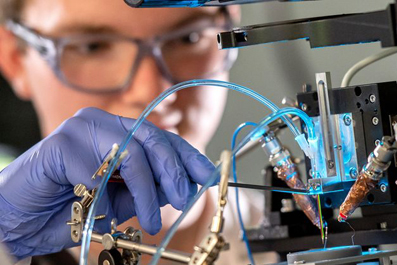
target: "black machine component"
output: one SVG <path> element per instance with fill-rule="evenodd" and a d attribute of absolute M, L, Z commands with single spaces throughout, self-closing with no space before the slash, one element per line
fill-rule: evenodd
<path fill-rule="evenodd" d="M 397 82 L 392 82 L 380 83 L 331 89 L 328 92 L 331 114 L 350 114 L 351 120 L 346 120 L 346 125 L 353 126 L 358 168 L 361 168 L 366 162 L 368 154 L 373 150 L 375 146 L 384 135 L 393 135 L 393 126 L 397 121 L 397 109 L 395 101 L 397 97 Z M 280 201 L 290 199 L 284 194 L 266 194 L 266 221 L 259 229 L 252 229 L 247 232 L 253 252 L 259 252 L 272 250 L 281 253 L 285 253 L 323 247 L 318 231 L 307 219 L 302 212 L 286 205 L 280 204 Z M 374 207 L 362 207 L 362 217 L 348 219 L 350 224 L 355 230 L 354 243 L 367 248 L 383 244 L 397 243 L 397 158 L 384 174 L 376 188 L 367 195 L 362 205 L 378 205 Z M 353 232 L 350 226 L 345 223 L 339 223 L 333 215 L 333 208 L 338 208 L 345 198 L 354 181 L 345 181 L 343 185 L 343 191 L 326 193 L 321 196 L 324 219 L 328 222 L 329 232 L 327 246 L 332 247 L 352 244 L 352 236 Z M 310 91 L 298 94 L 297 98 L 299 106 L 311 117 L 316 117 L 320 115 L 317 91 Z M 266 170 L 265 184 L 275 184 L 277 178 L 271 167 Z M 308 175 L 310 168 L 310 163 L 306 163 Z M 277 183 L 280 187 L 283 183 Z"/>
<path fill-rule="evenodd" d="M 222 49 L 243 47 L 252 45 L 269 43 L 281 41 L 287 41 L 301 39 L 305 39 L 309 41 L 312 48 L 371 42 L 381 41 L 382 47 L 390 47 L 397 46 L 397 29 L 396 4 L 390 4 L 385 10 L 365 13 L 318 17 L 305 19 L 287 21 L 276 23 L 261 24 L 236 28 L 228 32 L 223 32 L 218 34 L 218 46 Z"/>
<path fill-rule="evenodd" d="M 388 82 L 386 83 L 381 83 L 333 89 L 329 90 L 330 109 L 332 115 L 339 114 L 347 114 L 351 113 L 352 121 L 346 121 L 346 126 L 353 126 L 358 168 L 361 169 L 366 162 L 369 154 L 380 141 L 384 135 L 394 135 L 392 126 L 397 120 L 397 109 L 395 106 L 395 100 L 397 97 L 397 86 L 396 82 Z M 376 189 L 372 190 L 366 197 L 364 205 L 397 203 L 397 186 L 396 182 L 397 168 L 395 162 L 384 174 Z M 310 117 L 315 117 L 320 116 L 317 91 L 298 94 L 298 103 Z M 327 193 L 322 196 L 323 207 L 330 208 L 336 208 L 340 206 L 347 194 L 352 182 L 344 182 L 343 192 Z M 307 160 L 307 169 L 310 164 Z"/>
<path fill-rule="evenodd" d="M 122 265 L 124 264 L 123 261 L 121 254 L 117 249 L 114 248 L 110 250 L 103 250 L 100 254 L 98 258 L 98 264 L 118 265 Z"/>

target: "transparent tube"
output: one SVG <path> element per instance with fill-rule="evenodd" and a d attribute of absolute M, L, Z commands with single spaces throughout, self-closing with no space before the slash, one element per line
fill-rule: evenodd
<path fill-rule="evenodd" d="M 300 110 L 295 108 L 283 108 L 269 115 L 260 122 L 254 129 L 250 131 L 247 135 L 232 151 L 232 157 L 236 155 L 238 151 L 254 137 L 258 132 L 262 132 L 264 128 L 266 128 L 268 124 L 277 119 L 292 114 L 300 117 L 305 124 L 307 125 L 309 134 L 310 137 L 315 138 L 314 130 L 314 126 L 310 118 L 307 114 Z M 211 185 L 216 179 L 217 175 L 213 174 L 210 179 L 197 195 L 200 195 L 194 197 L 191 203 L 188 204 L 183 213 L 179 216 L 177 220 L 169 230 L 163 239 L 149 265 L 153 265 L 157 264 L 162 254 L 173 236 L 176 232 L 179 225 L 183 220 L 186 216 L 194 204 L 204 192 L 204 188 L 208 189 Z M 219 174 L 220 164 L 217 168 Z"/>
<path fill-rule="evenodd" d="M 86 265 L 87 263 L 92 232 L 95 220 L 94 219 L 100 198 L 102 197 L 108 181 L 116 167 L 121 154 L 126 148 L 131 139 L 144 120 L 158 104 L 168 96 L 180 90 L 191 87 L 204 86 L 224 87 L 241 93 L 251 97 L 269 108 L 274 112 L 280 109 L 277 106 L 265 97 L 250 89 L 239 85 L 228 82 L 215 80 L 191 80 L 173 86 L 162 93 L 153 101 L 149 105 L 138 118 L 126 135 L 119 147 L 119 149 L 115 156 L 109 163 L 108 170 L 102 179 L 87 216 L 87 219 L 84 226 L 82 241 L 82 246 L 80 258 L 80 265 Z M 294 135 L 297 136 L 301 133 L 288 117 L 283 117 L 284 122 L 288 125 Z"/>
<path fill-rule="evenodd" d="M 239 222 L 240 226 L 240 230 L 242 234 L 242 238 L 245 244 L 247 252 L 247 255 L 249 259 L 251 265 L 255 265 L 255 261 L 252 254 L 251 248 L 250 248 L 244 223 L 242 215 L 241 210 L 239 195 L 239 191 L 238 187 L 235 187 L 235 197 L 237 212 Z M 240 131 L 248 126 L 257 126 L 257 124 L 252 122 L 246 122 L 239 125 L 233 134 L 232 139 L 231 148 L 233 151 L 237 139 L 237 135 L 238 135 Z M 236 161 L 236 156 L 232 156 L 232 166 L 233 180 L 236 184 L 237 182 Z"/>

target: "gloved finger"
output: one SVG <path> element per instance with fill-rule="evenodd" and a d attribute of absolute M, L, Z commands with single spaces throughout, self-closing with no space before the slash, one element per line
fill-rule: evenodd
<path fill-rule="evenodd" d="M 87 121 L 79 117 L 73 117 L 66 122 L 61 126 L 51 136 L 47 137 L 44 143 L 45 147 L 41 149 L 46 150 L 45 168 L 55 183 L 66 185 L 70 184 L 74 186 L 81 183 L 85 185 L 88 189 L 92 189 L 98 186 L 101 180 L 101 178 L 91 179 L 92 176 L 102 163 L 101 158 L 97 153 L 93 152 L 95 148 L 91 142 L 91 135 L 83 137 L 80 135 L 76 134 L 76 128 L 83 128 L 87 127 Z"/>
<path fill-rule="evenodd" d="M 165 193 L 159 185 L 156 185 L 157 192 L 158 196 L 159 202 L 160 207 L 162 207 L 168 204 L 169 204 L 169 202 Z"/>
<path fill-rule="evenodd" d="M 133 200 L 127 202 L 131 204 L 127 209 L 126 214 L 130 216 L 136 214 L 143 228 L 151 234 L 157 233 L 161 227 L 161 219 L 155 184 L 153 178 L 152 171 L 149 165 L 141 145 L 132 139 L 130 143 L 127 147 L 128 155 L 122 162 L 120 166 L 120 172 L 132 196 Z M 108 154 L 114 142 L 119 143 L 125 138 L 127 132 L 121 121 L 120 117 L 116 116 L 94 108 L 88 108 L 79 111 L 72 120 L 83 121 L 83 125 L 77 126 L 74 124 L 68 126 L 71 136 L 74 132 L 75 128 L 86 128 L 90 135 L 84 139 L 75 139 L 75 142 L 79 142 L 79 149 L 83 150 L 82 146 L 87 146 L 92 147 L 88 150 L 93 150 L 92 146 L 95 148 L 99 162 L 94 171 L 95 171 Z M 118 199 L 122 200 L 122 196 L 115 195 Z M 134 120 L 128 119 L 131 123 Z"/>
<path fill-rule="evenodd" d="M 108 192 L 111 198 L 112 206 L 113 211 L 118 220 L 118 223 L 121 224 L 136 215 L 134 199 L 131 193 L 127 187 L 124 183 L 108 183 Z"/>
<path fill-rule="evenodd" d="M 174 208 L 181 210 L 184 208 L 191 193 L 190 181 L 181 161 L 173 148 L 165 136 L 163 131 L 148 122 L 144 122 L 134 135 L 134 139 L 141 145 L 145 152 L 147 160 L 148 160 L 156 181 L 160 186 L 162 190 L 166 195 L 168 200 Z M 126 128 L 130 128 L 134 121 L 126 118 L 122 118 L 122 122 Z"/>
<path fill-rule="evenodd" d="M 168 131 L 164 131 L 165 135 L 177 153 L 182 162 L 184 167 L 193 181 L 203 185 L 207 182 L 215 168 L 211 161 L 205 156 L 192 146 L 186 141 L 177 135 Z"/>
<path fill-rule="evenodd" d="M 141 226 L 150 234 L 156 234 L 161 228 L 161 220 L 160 207 L 157 195 L 156 187 L 154 181 L 151 169 L 146 158 L 145 153 L 141 146 L 132 138 L 130 144 L 126 147 L 129 153 L 121 164 L 120 172 L 132 196 L 133 200 L 125 202 L 131 205 L 125 209 L 132 209 L 131 206 L 134 205 L 134 209 Z M 130 212 L 131 217 L 135 212 Z M 125 199 L 121 195 L 119 199 Z"/>

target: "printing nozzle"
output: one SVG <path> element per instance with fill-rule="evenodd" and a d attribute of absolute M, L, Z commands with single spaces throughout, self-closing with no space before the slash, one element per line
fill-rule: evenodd
<path fill-rule="evenodd" d="M 345 200 L 340 207 L 340 212 L 338 217 L 338 221 L 341 222 L 345 221 L 355 210 L 360 204 L 368 193 L 371 190 L 378 184 L 379 180 L 382 176 L 382 173 L 387 170 L 396 152 L 395 140 L 394 137 L 385 136 L 380 143 L 376 147 L 372 153 L 368 157 L 368 162 L 364 166 L 361 172 L 353 186 L 351 188 Z"/>

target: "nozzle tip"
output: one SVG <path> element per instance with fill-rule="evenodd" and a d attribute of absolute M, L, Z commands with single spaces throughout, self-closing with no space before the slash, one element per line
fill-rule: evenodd
<path fill-rule="evenodd" d="M 347 218 L 347 216 L 343 215 L 345 214 L 339 213 L 338 220 L 338 222 L 345 222 Z"/>

